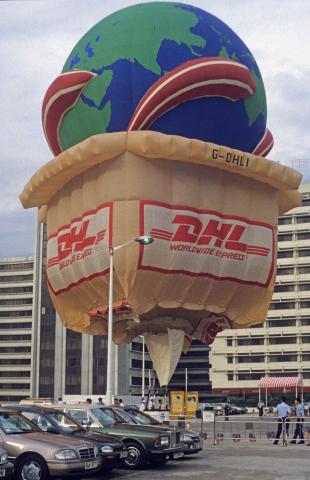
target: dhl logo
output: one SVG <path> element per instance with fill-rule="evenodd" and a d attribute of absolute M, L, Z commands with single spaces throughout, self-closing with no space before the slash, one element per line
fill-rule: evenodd
<path fill-rule="evenodd" d="M 171 232 L 164 230 L 153 228 L 150 233 L 151 236 L 158 239 L 183 244 L 192 244 L 200 246 L 222 248 L 241 253 L 265 256 L 269 255 L 270 249 L 262 246 L 250 245 L 241 240 L 246 230 L 246 226 L 240 224 L 236 221 L 229 220 L 229 222 L 211 219 L 205 224 L 198 218 L 192 215 L 176 214 L 171 223 L 177 227 L 175 232 Z"/>
<path fill-rule="evenodd" d="M 101 230 L 95 235 L 88 235 L 88 231 L 90 220 L 88 219 L 83 221 L 80 225 L 71 226 L 71 228 L 58 236 L 57 241 L 57 251 L 58 255 L 48 260 L 48 267 L 55 265 L 68 258 L 69 257 L 73 257 L 81 255 L 81 259 L 84 251 L 98 244 L 105 236 L 106 230 Z"/>

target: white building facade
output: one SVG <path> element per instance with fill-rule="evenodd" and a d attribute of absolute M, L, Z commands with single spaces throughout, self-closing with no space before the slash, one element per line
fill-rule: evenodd
<path fill-rule="evenodd" d="M 244 395 L 248 393 L 256 393 L 259 379 L 263 376 L 292 376 L 299 375 L 303 377 L 304 387 L 304 392 L 310 392 L 310 184 L 304 184 L 301 188 L 303 195 L 303 204 L 279 218 L 278 233 L 278 252 L 275 290 L 267 317 L 263 324 L 253 328 L 233 330 L 226 330 L 217 336 L 212 346 L 210 355 L 212 388 L 214 392 L 231 395 Z"/>
<path fill-rule="evenodd" d="M 30 395 L 31 387 L 32 355 L 32 347 L 33 323 L 32 319 L 33 313 L 33 275 L 34 261 L 33 257 L 15 257 L 13 258 L 0 258 L 0 403 L 12 402 L 16 402 Z"/>

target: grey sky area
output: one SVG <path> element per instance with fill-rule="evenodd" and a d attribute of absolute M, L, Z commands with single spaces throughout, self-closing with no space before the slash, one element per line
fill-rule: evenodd
<path fill-rule="evenodd" d="M 52 157 L 44 136 L 41 124 L 41 103 L 48 86 L 60 72 L 67 57 L 78 40 L 97 22 L 114 11 L 137 2 L 126 0 L 47 0 L 25 1 L 0 1 L 0 47 L 1 83 L 0 95 L 1 127 L 1 151 L 0 155 L 1 177 L 0 204 L 0 257 L 30 255 L 34 254 L 35 210 L 24 210 L 19 202 L 18 195 L 33 173 Z M 310 144 L 309 126 L 310 122 L 310 58 L 308 53 L 310 45 L 310 1 L 303 0 L 192 0 L 187 2 L 202 8 L 219 17 L 238 34 L 251 50 L 259 66 L 264 80 L 268 103 L 268 127 L 273 134 L 276 143 L 268 158 L 288 164 L 299 159 L 307 161 Z"/>

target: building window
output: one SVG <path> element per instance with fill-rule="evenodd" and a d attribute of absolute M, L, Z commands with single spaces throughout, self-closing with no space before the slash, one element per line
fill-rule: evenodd
<path fill-rule="evenodd" d="M 233 342 L 232 338 L 227 338 L 226 341 L 227 346 L 232 346 Z"/>
<path fill-rule="evenodd" d="M 292 258 L 293 256 L 293 250 L 282 250 L 277 252 L 277 257 L 280 258 Z"/>
<path fill-rule="evenodd" d="M 132 376 L 131 379 L 131 385 L 134 386 L 141 386 L 142 384 L 142 379 L 143 378 L 139 377 Z"/>
<path fill-rule="evenodd" d="M 134 359 L 133 358 L 131 363 L 132 368 L 141 369 L 142 369 L 142 360 Z M 153 365 L 151 361 L 145 360 L 145 369 L 152 369 L 153 367 Z"/>
<path fill-rule="evenodd" d="M 310 301 L 300 301 L 300 308 L 310 308 Z"/>
<path fill-rule="evenodd" d="M 260 379 L 264 374 L 264 372 L 239 372 L 237 376 L 238 380 L 247 381 L 260 380 Z"/>
<path fill-rule="evenodd" d="M 14 271 L 29 270 L 33 269 L 33 262 L 28 262 L 30 263 L 18 263 L 14 264 L 12 263 L 4 264 L 0 264 L 0 270 L 5 271 Z"/>
<path fill-rule="evenodd" d="M 280 284 L 276 284 L 274 290 L 276 292 L 294 292 L 294 284 L 284 284 L 286 285 Z"/>
<path fill-rule="evenodd" d="M 233 373 L 232 372 L 228 372 L 227 375 L 227 380 L 229 381 L 233 381 L 234 380 L 233 375 Z"/>
<path fill-rule="evenodd" d="M 279 345 L 292 344 L 296 344 L 296 337 L 289 337 L 283 336 L 285 337 L 269 337 L 269 345 Z"/>
<path fill-rule="evenodd" d="M 19 359 L 14 358 L 12 359 L 8 358 L 10 359 L 0 359 L 0 365 L 29 365 L 31 364 L 31 360 L 30 358 L 28 359 L 23 358 Z"/>
<path fill-rule="evenodd" d="M 0 288 L 0 293 L 2 294 L 6 294 L 17 293 L 15 294 L 22 293 L 32 293 L 33 291 L 33 287 L 31 286 L 26 286 L 24 287 L 6 287 Z"/>
<path fill-rule="evenodd" d="M 276 271 L 276 274 L 279 275 L 293 275 L 294 273 L 294 268 L 292 267 L 278 267 Z M 309 268 L 309 273 L 310 271 L 310 266 Z"/>
<path fill-rule="evenodd" d="M 233 362 L 233 356 L 229 355 L 231 356 L 227 356 L 227 362 L 228 364 L 232 364 Z"/>
<path fill-rule="evenodd" d="M 6 299 L 0 300 L 0 305 L 6 306 L 19 305 L 32 305 L 32 298 L 28 298 L 26 299 L 22 298 L 18 298 L 16 299 Z"/>
<path fill-rule="evenodd" d="M 237 358 L 237 362 L 240 363 L 263 363 L 264 361 L 264 353 L 257 355 L 238 355 Z"/>
<path fill-rule="evenodd" d="M 303 353 L 302 356 L 302 361 L 310 361 L 310 353 Z"/>
<path fill-rule="evenodd" d="M 33 275 L 31 274 L 29 275 L 20 275 L 4 276 L 0 276 L 0 283 L 16 282 L 20 282 L 33 281 Z"/>
<path fill-rule="evenodd" d="M 295 326 L 296 324 L 296 320 L 294 319 L 288 319 L 282 318 L 284 319 L 269 319 L 268 322 L 268 327 L 274 328 L 278 327 L 282 327 Z"/>
<path fill-rule="evenodd" d="M 310 215 L 305 215 L 301 216 L 297 216 L 296 218 L 296 222 L 297 224 L 306 223 L 310 223 Z"/>
<path fill-rule="evenodd" d="M 237 345 L 240 346 L 260 345 L 264 345 L 264 338 L 255 338 L 249 337 L 243 338 L 239 337 L 237 340 Z"/>
<path fill-rule="evenodd" d="M 310 266 L 299 266 L 297 270 L 298 272 L 298 274 L 309 274 L 310 272 Z"/>
<path fill-rule="evenodd" d="M 294 309 L 295 307 L 295 302 L 288 302 L 282 301 L 284 302 L 271 303 L 269 307 L 269 310 L 275 310 L 290 309 Z"/>
<path fill-rule="evenodd" d="M 301 249 L 297 251 L 298 258 L 299 257 L 305 257 L 310 256 L 310 249 Z"/>
<path fill-rule="evenodd" d="M 297 354 L 270 354 L 269 361 L 272 362 L 297 362 Z"/>
<path fill-rule="evenodd" d="M 297 232 L 297 240 L 306 240 L 310 239 L 310 232 Z"/>
<path fill-rule="evenodd" d="M 292 234 L 279 234 L 278 237 L 278 242 L 291 241 L 292 241 Z"/>
<path fill-rule="evenodd" d="M 310 324 L 310 318 L 305 318 L 301 319 L 301 326 L 309 326 Z"/>
<path fill-rule="evenodd" d="M 16 317 L 14 318 L 21 317 L 32 317 L 32 311 L 30 310 L 24 310 L 22 311 L 0 311 L 0 317 L 3 318 L 7 318 Z"/>
<path fill-rule="evenodd" d="M 280 217 L 278 220 L 278 224 L 280 225 L 284 225 L 291 224 L 292 222 L 292 218 L 290 217 Z"/>

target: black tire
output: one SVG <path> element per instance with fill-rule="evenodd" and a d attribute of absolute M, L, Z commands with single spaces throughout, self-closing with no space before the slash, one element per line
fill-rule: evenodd
<path fill-rule="evenodd" d="M 139 443 L 133 442 L 127 442 L 126 445 L 127 453 L 128 453 L 127 457 L 122 460 L 122 462 L 126 469 L 133 470 L 135 470 L 141 468 L 145 465 L 146 461 L 146 456 L 143 448 Z"/>
<path fill-rule="evenodd" d="M 21 459 L 18 463 L 16 470 L 16 480 L 48 480 L 50 477 L 48 467 L 45 461 L 41 456 L 34 454 L 28 454 Z"/>

